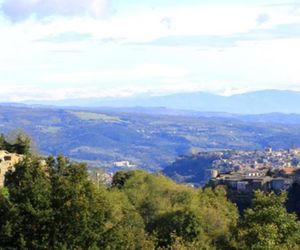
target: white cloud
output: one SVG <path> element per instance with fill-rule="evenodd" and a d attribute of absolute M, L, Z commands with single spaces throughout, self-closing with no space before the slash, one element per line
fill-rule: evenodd
<path fill-rule="evenodd" d="M 53 16 L 68 16 L 89 15 L 97 18 L 102 17 L 107 14 L 107 10 L 109 5 L 110 0 L 5 0 L 2 5 L 2 10 L 5 15 L 13 21 L 17 21 L 25 19 L 31 16 L 35 16 L 36 18 L 41 19 Z"/>
<path fill-rule="evenodd" d="M 124 96 L 128 95 L 124 89 L 120 90 L 112 90 L 87 86 L 86 88 L 71 87 L 73 88 L 60 87 L 53 89 L 45 89 L 41 87 L 26 85 L 17 88 L 6 84 L 0 84 L 2 90 L 0 94 L 0 99 L 1 97 L 2 102 L 18 102 L 32 100 L 58 100 L 78 98 L 102 97 L 115 96 Z"/>
<path fill-rule="evenodd" d="M 134 80 L 138 80 L 158 78 L 183 78 L 187 74 L 186 70 L 180 67 L 169 65 L 165 65 L 155 64 L 153 65 L 143 65 L 137 66 L 133 68 L 123 69 L 102 69 L 91 71 L 72 72 L 68 73 L 60 74 L 47 77 L 44 82 L 48 82 L 79 83 L 81 84 L 85 82 L 87 83 L 90 82 L 94 83 L 101 82 L 121 81 L 126 82 Z"/>
<path fill-rule="evenodd" d="M 196 85 L 192 83 L 184 82 L 177 83 L 173 82 L 172 84 L 166 84 L 160 87 L 156 86 L 153 87 L 149 86 L 138 86 L 130 85 L 121 87 L 121 86 L 113 88 L 111 87 L 104 88 L 102 87 L 96 87 L 88 85 L 84 87 L 70 87 L 68 88 L 58 87 L 54 89 L 46 89 L 39 87 L 27 85 L 18 88 L 14 87 L 4 84 L 0 84 L 1 91 L 0 96 L 1 102 L 14 102 L 31 101 L 60 100 L 71 99 L 90 98 L 94 98 L 121 97 L 131 96 L 140 94 L 163 95 L 172 93 L 183 92 L 190 92 L 200 90 Z"/>
<path fill-rule="evenodd" d="M 297 67 L 300 63 L 299 40 L 296 36 L 287 38 L 288 33 L 297 33 L 297 27 L 288 31 L 286 27 L 282 27 L 280 39 L 271 36 L 266 42 L 262 37 L 238 40 L 233 46 L 220 46 L 227 36 L 234 37 L 254 31 L 269 32 L 274 31 L 276 26 L 283 24 L 300 23 L 300 15 L 291 14 L 289 7 L 272 8 L 261 6 L 200 5 L 198 6 L 172 7 L 162 9 L 137 11 L 133 8 L 131 12 L 119 11 L 108 19 L 96 19 L 91 16 L 100 16 L 106 12 L 110 1 L 75 0 L 73 9 L 64 8 L 69 1 L 39 0 L 31 1 L 19 0 L 20 5 L 16 5 L 17 0 L 6 0 L 6 14 L 19 19 L 33 14 L 42 17 L 55 15 L 55 17 L 38 20 L 31 18 L 16 23 L 0 20 L 0 64 L 2 88 L 1 98 L 8 98 L 12 100 L 35 99 L 46 99 L 106 95 L 117 95 L 150 91 L 157 93 L 184 91 L 201 90 L 228 94 L 248 90 L 267 88 L 284 88 L 284 86 L 300 86 L 300 79 Z M 213 46 L 209 43 L 192 45 L 188 44 L 174 48 L 168 45 L 158 48 L 148 43 L 153 40 L 172 36 L 176 38 L 187 36 L 214 36 L 216 41 L 221 41 Z M 51 5 L 49 9 L 44 10 L 46 3 Z M 142 42 L 143 46 L 137 46 L 133 44 Z M 256 21 L 260 15 L 260 26 Z M 78 9 L 83 3 L 85 8 Z M 11 6 L 10 13 L 7 6 Z M 25 12 L 19 12 L 23 8 Z M 64 14 L 65 9 L 68 13 Z"/>

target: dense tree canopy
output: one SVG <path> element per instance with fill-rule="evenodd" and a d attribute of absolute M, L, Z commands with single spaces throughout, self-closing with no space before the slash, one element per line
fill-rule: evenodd
<path fill-rule="evenodd" d="M 7 249 L 141 249 L 151 244 L 144 231 L 143 220 L 123 193 L 114 191 L 110 192 L 103 187 L 97 187 L 87 179 L 86 165 L 72 162 L 61 156 L 56 159 L 50 157 L 46 163 L 37 158 L 28 157 L 18 164 L 15 171 L 9 172 L 6 176 L 5 188 L 0 191 L 0 209 L 1 215 L 0 220 L 1 224 L 0 233 L 1 238 L 0 248 Z"/>
<path fill-rule="evenodd" d="M 253 204 L 251 208 L 246 210 L 244 218 L 241 221 L 239 229 L 239 240 L 242 244 L 240 249 L 299 249 L 300 239 L 300 225 L 296 218 L 296 214 L 288 214 L 284 205 L 286 198 L 286 194 L 277 195 L 273 193 L 265 194 L 261 192 L 257 192 L 253 200 Z"/>
<path fill-rule="evenodd" d="M 287 212 L 285 206 L 286 195 L 256 193 L 250 208 L 246 210 L 243 216 L 239 215 L 236 205 L 227 199 L 226 190 L 222 187 L 197 189 L 184 185 L 179 185 L 160 174 L 150 174 L 139 170 L 118 172 L 114 175 L 111 187 L 95 185 L 89 178 L 85 164 L 73 162 L 62 156 L 43 158 L 27 154 L 22 161 L 17 164 L 14 170 L 7 172 L 5 180 L 5 187 L 0 188 L 0 249 L 82 249 L 127 250 L 154 249 L 167 250 L 230 249 L 234 250 L 253 249 L 297 249 L 300 242 L 300 226 L 295 215 Z M 23 144 L 24 140 L 19 138 L 17 143 L 9 144 L 2 135 L 0 141 L 0 147 L 14 146 Z M 297 204 L 296 195 L 290 202 Z"/>
<path fill-rule="evenodd" d="M 1 189 L 0 196 L 1 227 L 0 232 L 1 239 L 0 247 L 6 249 L 140 249 L 169 248 L 175 244 L 185 246 L 208 246 L 221 248 L 221 245 L 229 244 L 232 237 L 231 230 L 237 223 L 238 214 L 235 206 L 226 199 L 226 192 L 222 189 L 214 189 L 199 190 L 176 184 L 164 176 L 155 174 L 149 174 L 142 171 L 122 172 L 115 175 L 112 187 L 96 186 L 90 181 L 84 164 L 72 162 L 62 156 L 56 158 L 50 157 L 45 160 L 37 157 L 29 156 L 15 166 L 15 171 L 8 172 L 6 176 L 5 187 Z"/>
<path fill-rule="evenodd" d="M 156 245 L 159 247 L 165 247 L 172 244 L 174 237 L 188 244 L 200 245 L 204 246 L 211 245 L 215 246 L 221 249 L 229 245 L 232 238 L 231 229 L 235 227 L 238 217 L 238 212 L 235 206 L 227 200 L 225 190 L 222 188 L 201 190 L 192 188 L 184 185 L 179 185 L 164 176 L 157 174 L 148 174 L 142 171 L 132 171 L 130 172 L 120 172 L 115 175 L 113 182 L 113 186 L 124 192 L 142 217 L 144 221 L 147 233 L 156 235 Z"/>

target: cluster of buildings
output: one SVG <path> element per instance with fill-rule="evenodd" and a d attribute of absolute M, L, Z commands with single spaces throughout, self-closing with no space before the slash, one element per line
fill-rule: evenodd
<path fill-rule="evenodd" d="M 22 156 L 15 153 L 10 153 L 4 150 L 0 150 L 0 188 L 4 186 L 5 176 L 5 175 L 8 171 L 13 170 L 15 165 L 21 160 Z"/>
<path fill-rule="evenodd" d="M 267 170 L 240 171 L 223 174 L 219 174 L 215 177 L 211 179 L 211 184 L 216 185 L 224 185 L 233 190 L 240 192 L 250 192 L 258 190 L 267 191 L 273 191 L 277 192 L 289 189 L 295 181 L 299 182 L 300 179 L 297 173 L 298 169 L 293 170 L 292 172 L 290 168 L 284 168 L 279 171 L 272 173 Z"/>
<path fill-rule="evenodd" d="M 237 171 L 251 169 L 269 168 L 273 168 L 277 169 L 287 167 L 291 167 L 295 168 L 300 167 L 300 149 L 281 150 L 277 151 L 273 151 L 272 148 L 268 148 L 263 151 L 233 151 L 215 152 L 219 156 L 218 160 L 214 161 L 212 168 L 214 169 L 218 169 L 222 171 L 230 171 L 234 170 Z"/>
<path fill-rule="evenodd" d="M 281 191 L 286 190 L 291 187 L 294 182 L 300 182 L 300 149 L 273 151 L 270 147 L 264 151 L 251 151 L 247 152 L 243 151 L 223 152 L 224 157 L 227 153 L 227 157 L 217 159 L 219 160 L 214 161 L 212 169 L 206 170 L 206 175 L 210 177 L 210 183 L 213 185 L 224 185 L 233 190 L 240 192 L 251 192 L 256 190 L 280 192 Z"/>

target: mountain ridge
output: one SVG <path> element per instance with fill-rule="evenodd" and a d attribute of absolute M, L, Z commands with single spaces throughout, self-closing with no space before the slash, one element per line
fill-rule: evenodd
<path fill-rule="evenodd" d="M 159 108 L 157 107 L 179 110 L 185 110 L 205 112 L 217 112 L 237 114 L 255 114 L 278 113 L 283 113 L 288 114 L 295 113 L 300 114 L 300 92 L 288 90 L 261 90 L 228 96 L 224 96 L 205 92 L 194 92 L 178 93 L 160 96 L 154 96 L 142 94 L 133 96 L 123 97 L 89 98 L 69 99 L 57 101 L 26 101 L 25 104 L 34 105 L 44 105 L 68 107 L 80 107 L 95 108 L 100 107 L 121 108 L 138 107 Z"/>

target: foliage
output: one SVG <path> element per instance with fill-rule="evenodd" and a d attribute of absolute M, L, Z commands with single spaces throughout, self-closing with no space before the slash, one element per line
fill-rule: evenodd
<path fill-rule="evenodd" d="M 294 214 L 288 214 L 284 205 L 287 196 L 284 193 L 278 196 L 274 193 L 266 194 L 261 192 L 257 192 L 254 198 L 252 207 L 246 210 L 244 218 L 241 222 L 238 233 L 238 239 L 241 244 L 241 249 L 297 249 L 300 242 L 300 225 Z"/>
<path fill-rule="evenodd" d="M 12 134 L 10 140 L 7 140 L 3 134 L 0 135 L 0 150 L 5 150 L 12 153 L 25 154 L 27 154 L 26 155 L 31 153 L 32 145 L 32 141 L 30 137 L 24 133 L 19 131 L 17 132 Z"/>
<path fill-rule="evenodd" d="M 29 158 L 27 157 L 15 167 L 15 171 L 11 171 L 6 174 L 5 185 L 9 192 L 9 199 L 6 200 L 6 206 L 7 212 L 4 214 L 6 229 L 3 233 L 5 236 L 6 241 L 2 242 L 6 248 L 11 247 L 22 249 L 46 249 L 49 236 L 48 229 L 52 211 L 50 201 L 50 184 L 45 172 L 42 167 L 38 159 Z"/>
<path fill-rule="evenodd" d="M 15 166 L 15 170 L 7 173 L 5 183 L 5 189 L 1 189 L 0 198 L 1 225 L 0 230 L 1 241 L 0 248 L 9 249 L 141 249 L 167 248 L 174 249 L 180 245 L 205 249 L 212 249 L 219 246 L 220 239 L 226 239 L 222 241 L 228 243 L 229 225 L 234 225 L 237 214 L 234 205 L 227 201 L 225 192 L 220 190 L 205 190 L 201 191 L 185 186 L 176 184 L 164 176 L 157 174 L 149 174 L 142 171 L 122 172 L 115 175 L 112 189 L 107 189 L 102 186 L 95 186 L 88 178 L 85 164 L 70 161 L 62 156 L 56 158 L 50 157 L 46 160 L 36 157 L 28 156 Z M 222 223 L 207 218 L 206 213 L 215 216 L 215 209 L 222 209 L 224 215 L 230 211 L 232 213 L 228 219 L 222 218 Z"/>
<path fill-rule="evenodd" d="M 287 210 L 290 212 L 295 212 L 297 215 L 299 220 L 300 216 L 300 186 L 296 181 L 288 191 L 287 201 L 286 202 Z"/>
<path fill-rule="evenodd" d="M 251 207 L 245 211 L 244 217 L 240 217 L 236 205 L 229 201 L 225 189 L 221 187 L 197 189 L 184 185 L 177 184 L 161 174 L 150 174 L 140 170 L 118 172 L 114 175 L 112 184 L 110 188 L 100 185 L 95 185 L 89 180 L 85 164 L 71 161 L 63 156 L 43 158 L 28 154 L 5 176 L 5 187 L 0 188 L 0 249 L 63 249 L 146 250 L 193 250 L 230 249 L 234 250 L 253 249 L 297 249 L 300 242 L 300 226 L 294 214 L 287 213 L 285 206 L 286 195 L 267 194 L 259 192 L 255 194 Z M 0 145 L 6 145 L 5 137 L 0 137 Z"/>
<path fill-rule="evenodd" d="M 187 245 L 195 245 L 204 247 L 209 245 L 220 248 L 230 245 L 231 237 L 233 237 L 230 230 L 235 227 L 238 217 L 237 207 L 227 200 L 225 190 L 221 188 L 213 189 L 198 190 L 187 186 L 177 184 L 165 177 L 159 174 L 148 174 L 142 171 L 132 171 L 130 172 L 120 172 L 116 174 L 113 183 L 113 188 L 117 188 L 128 196 L 129 201 L 133 204 L 143 219 L 148 233 L 156 236 L 156 247 L 170 247 L 174 242 L 174 237 L 179 238 Z"/>
<path fill-rule="evenodd" d="M 102 187 L 96 187 L 88 180 L 86 168 L 84 164 L 72 162 L 60 155 L 57 159 L 51 157 L 45 162 L 39 158 L 27 157 L 15 167 L 15 171 L 10 171 L 6 176 L 5 185 L 9 195 L 4 191 L 0 193 L 0 203 L 1 221 L 0 234 L 1 238 L 0 249 L 129 249 L 150 249 L 152 243 L 144 232 L 144 225 L 142 219 L 123 193 L 116 191 L 109 191 Z"/>

